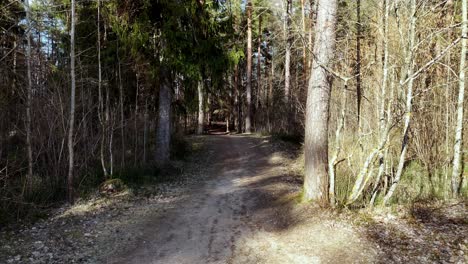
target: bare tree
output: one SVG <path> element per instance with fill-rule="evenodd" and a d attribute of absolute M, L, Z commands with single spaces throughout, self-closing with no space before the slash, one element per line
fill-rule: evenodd
<path fill-rule="evenodd" d="M 291 58 L 292 40 L 292 36 L 290 32 L 291 28 L 291 16 L 292 0 L 287 0 L 286 2 L 285 15 L 285 29 L 284 27 L 286 43 L 285 58 L 285 80 L 284 95 L 284 99 L 286 103 L 289 102 L 290 91 L 291 81 L 291 75 L 290 71 L 291 65 Z"/>
<path fill-rule="evenodd" d="M 401 89 L 405 83 L 404 78 L 408 75 L 406 98 L 404 124 L 402 136 L 402 147 L 399 159 L 397 170 L 395 176 L 387 193 L 384 198 L 383 203 L 384 205 L 389 201 L 393 194 L 400 180 L 403 173 L 404 165 L 406 161 L 406 155 L 408 150 L 409 132 L 412 111 L 413 101 L 414 72 L 414 68 L 415 54 L 414 48 L 416 40 L 417 5 L 415 0 L 411 0 L 411 15 L 409 29 L 409 43 L 407 49 L 407 55 L 405 59 L 406 74 L 402 74 L 400 83 Z"/>
<path fill-rule="evenodd" d="M 100 30 L 101 24 L 101 0 L 98 0 L 97 5 L 97 33 L 98 67 L 98 117 L 100 124 L 101 128 L 100 151 L 100 157 L 101 165 L 105 179 L 108 177 L 108 172 L 106 168 L 104 151 L 105 149 L 105 145 L 106 131 L 104 119 L 104 108 L 102 90 L 102 73 L 101 50 L 101 28 Z"/>
<path fill-rule="evenodd" d="M 28 187 L 30 183 L 31 185 L 31 180 L 33 176 L 33 159 L 32 155 L 31 132 L 31 121 L 32 123 L 31 114 L 32 92 L 32 88 L 31 59 L 32 61 L 31 54 L 31 33 L 32 29 L 31 22 L 31 13 L 30 9 L 29 0 L 24 1 L 26 11 L 27 29 L 27 48 L 26 52 L 27 68 L 27 77 L 28 83 L 27 87 L 26 104 L 26 143 L 28 163 L 28 171 L 27 175 Z"/>
<path fill-rule="evenodd" d="M 76 87 L 75 64 L 75 25 L 76 21 L 75 6 L 75 0 L 71 0 L 71 21 L 70 38 L 71 36 L 70 45 L 70 64 L 71 84 L 70 107 L 69 129 L 68 134 L 68 145 L 69 159 L 68 182 L 68 200 L 70 203 L 74 203 L 74 191 L 73 187 L 74 171 L 74 132 L 75 110 L 75 101 Z"/>
<path fill-rule="evenodd" d="M 335 31 L 337 4 L 337 0 L 319 0 L 314 48 L 313 52 L 315 56 L 313 61 L 308 88 L 306 111 L 305 130 L 305 163 L 304 200 L 316 200 L 323 204 L 328 204 L 329 181 L 328 168 L 328 124 L 331 88 L 331 81 L 328 73 L 325 68 L 331 65 L 335 47 Z"/>
<path fill-rule="evenodd" d="M 462 29 L 461 52 L 460 56 L 459 79 L 459 91 L 457 105 L 457 119 L 455 133 L 454 155 L 453 162 L 453 167 L 451 183 L 452 195 L 455 197 L 457 197 L 460 190 L 460 183 L 462 172 L 462 164 L 463 156 L 462 152 L 463 140 L 463 132 L 464 110 L 464 102 L 465 80 L 465 64 L 467 48 L 468 29 L 467 8 L 467 0 L 462 0 Z"/>

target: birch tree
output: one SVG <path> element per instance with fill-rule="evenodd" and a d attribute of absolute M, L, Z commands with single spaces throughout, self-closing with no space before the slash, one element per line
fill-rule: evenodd
<path fill-rule="evenodd" d="M 198 119 L 197 134 L 201 135 L 202 133 L 203 135 L 204 125 L 204 103 L 203 84 L 203 80 L 199 80 L 201 81 L 198 81 L 197 89 L 198 97 Z"/>
<path fill-rule="evenodd" d="M 248 0 L 246 9 L 247 15 L 247 55 L 246 59 L 247 63 L 246 75 L 247 73 L 246 94 L 246 103 L 247 107 L 245 117 L 245 133 L 252 133 L 252 105 L 251 107 L 252 101 L 252 4 L 251 0 Z"/>
<path fill-rule="evenodd" d="M 457 116 L 455 134 L 454 154 L 453 161 L 453 167 L 451 183 L 452 196 L 457 197 L 460 190 L 460 183 L 462 175 L 463 149 L 462 151 L 463 141 L 463 133 L 464 111 L 464 102 L 465 80 L 465 72 L 467 45 L 468 31 L 467 4 L 467 0 L 462 0 L 462 29 L 461 52 L 460 56 L 459 77 L 459 89 L 457 105 Z M 464 178 L 463 181 L 467 181 Z"/>
<path fill-rule="evenodd" d="M 284 99 L 287 104 L 289 101 L 290 94 L 291 78 L 291 71 L 290 73 L 291 65 L 291 57 L 292 41 L 291 32 L 290 34 L 291 26 L 291 16 L 292 0 L 286 0 L 285 15 L 285 28 L 284 26 L 286 44 L 285 57 L 285 72 L 284 95 Z"/>

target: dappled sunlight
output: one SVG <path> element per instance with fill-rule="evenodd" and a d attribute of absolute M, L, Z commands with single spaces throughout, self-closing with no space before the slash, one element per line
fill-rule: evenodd
<path fill-rule="evenodd" d="M 342 263 L 370 263 L 375 262 L 376 252 L 370 247 L 371 243 L 360 236 L 351 225 L 329 219 L 329 216 L 321 216 L 321 212 L 316 212 L 316 215 L 311 215 L 308 220 L 301 222 L 301 224 L 277 231 L 267 231 L 262 228 L 261 224 L 256 226 L 254 231 L 238 240 L 237 245 L 239 249 L 239 255 L 250 254 L 261 263 L 334 263 L 338 260 Z"/>

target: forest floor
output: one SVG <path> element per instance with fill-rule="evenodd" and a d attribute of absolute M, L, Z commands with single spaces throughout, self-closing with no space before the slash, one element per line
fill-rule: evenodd
<path fill-rule="evenodd" d="M 398 209 L 383 209 L 372 212 L 322 209 L 300 202 L 302 180 L 297 171 L 296 159 L 300 151 L 298 147 L 266 137 L 254 136 L 216 135 L 189 138 L 193 142 L 203 144 L 203 148 L 186 161 L 173 164 L 181 171 L 173 181 L 126 191 L 109 197 L 97 197 L 56 211 L 47 219 L 20 228 L 0 230 L 0 263 L 237 263 L 468 263 L 468 212 L 466 203 L 458 201 L 447 203 L 416 204 Z"/>

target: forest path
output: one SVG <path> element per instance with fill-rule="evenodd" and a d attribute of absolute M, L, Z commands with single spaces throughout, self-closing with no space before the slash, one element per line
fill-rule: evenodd
<path fill-rule="evenodd" d="M 336 260 L 355 262 L 363 259 L 355 255 L 363 255 L 368 252 L 359 246 L 359 240 L 352 231 L 345 228 L 334 226 L 332 222 L 313 221 L 308 224 L 301 223 L 301 217 L 293 216 L 292 210 L 296 202 L 300 188 L 300 179 L 290 175 L 287 163 L 281 153 L 273 148 L 268 139 L 249 136 L 205 136 L 206 149 L 210 157 L 206 175 L 200 177 L 208 179 L 187 188 L 185 198 L 175 201 L 167 210 L 143 221 L 142 231 L 132 246 L 124 248 L 116 248 L 116 253 L 106 259 L 107 263 L 272 263 L 318 263 Z"/>

